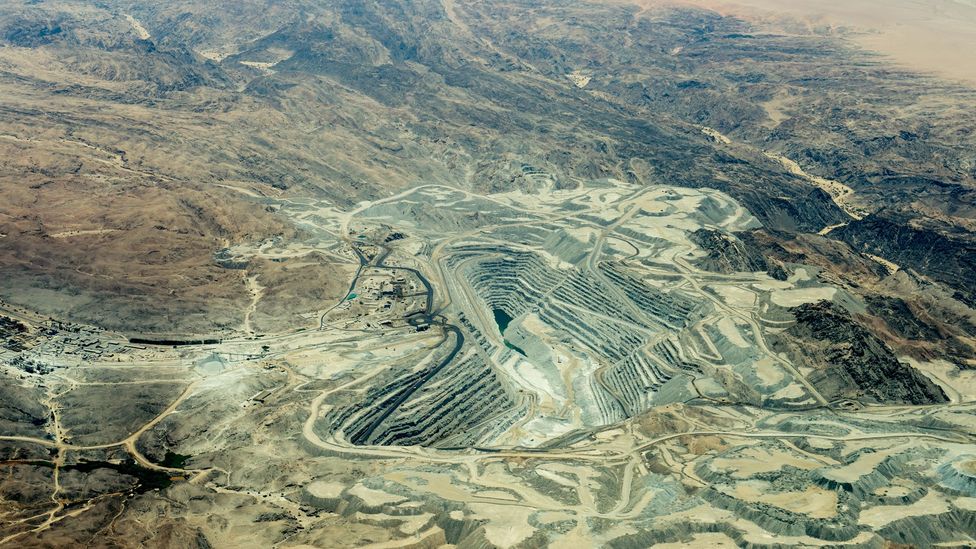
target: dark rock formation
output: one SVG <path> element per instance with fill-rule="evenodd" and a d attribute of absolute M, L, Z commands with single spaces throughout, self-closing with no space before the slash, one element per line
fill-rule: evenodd
<path fill-rule="evenodd" d="M 938 339 L 942 336 L 935 328 L 918 317 L 906 301 L 900 298 L 877 295 L 866 297 L 868 311 L 872 314 L 881 317 L 896 334 L 907 339 L 928 340 Z"/>
<path fill-rule="evenodd" d="M 948 400 L 942 389 L 912 367 L 897 360 L 889 346 L 854 320 L 846 310 L 830 302 L 823 301 L 791 308 L 798 322 L 780 337 L 780 344 L 791 352 L 797 360 L 818 370 L 808 378 L 827 399 L 850 398 L 882 403 L 899 403 L 922 404 L 940 403 Z"/>
<path fill-rule="evenodd" d="M 690 237 L 693 242 L 708 252 L 707 256 L 697 262 L 699 267 L 705 270 L 727 274 L 737 272 L 766 271 L 769 267 L 758 249 L 747 245 L 735 236 L 714 230 L 702 228 L 692 233 Z"/>
<path fill-rule="evenodd" d="M 862 220 L 852 222 L 831 232 L 829 236 L 845 241 L 855 249 L 882 257 L 903 267 L 913 269 L 957 290 L 959 299 L 972 306 L 976 306 L 976 261 L 976 243 L 959 238 L 946 236 L 934 230 L 911 225 L 885 213 L 878 215 L 871 215 Z"/>

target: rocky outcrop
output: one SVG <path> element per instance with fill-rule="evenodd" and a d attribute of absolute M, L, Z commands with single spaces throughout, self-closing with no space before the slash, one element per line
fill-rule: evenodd
<path fill-rule="evenodd" d="M 973 275 L 976 270 L 976 243 L 959 238 L 948 236 L 884 212 L 882 214 L 869 216 L 862 220 L 852 222 L 831 232 L 829 236 L 842 240 L 858 250 L 882 257 L 904 268 L 911 268 L 951 287 L 957 292 L 956 298 L 976 307 L 976 279 Z"/>
<path fill-rule="evenodd" d="M 789 350 L 797 361 L 817 370 L 808 378 L 827 399 L 849 398 L 886 403 L 928 404 L 948 401 L 942 389 L 909 365 L 899 362 L 886 344 L 854 320 L 846 310 L 830 302 L 822 301 L 797 307 L 791 309 L 797 320 L 796 324 L 778 337 L 781 348 Z"/>
<path fill-rule="evenodd" d="M 735 236 L 710 229 L 703 228 L 695 231 L 688 237 L 708 254 L 696 263 L 704 270 L 726 274 L 737 272 L 765 271 L 769 268 L 760 251 L 747 245 Z"/>
<path fill-rule="evenodd" d="M 941 334 L 932 325 L 919 318 L 906 301 L 901 298 L 877 295 L 866 297 L 867 307 L 869 312 L 882 318 L 893 331 L 899 336 L 907 339 L 926 340 L 941 339 Z"/>

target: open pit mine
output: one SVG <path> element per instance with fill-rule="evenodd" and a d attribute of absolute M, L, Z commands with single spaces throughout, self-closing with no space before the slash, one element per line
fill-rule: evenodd
<path fill-rule="evenodd" d="M 1 0 L 0 5 L 0 549 L 412 549 L 757 548 L 814 547 L 879 549 L 976 547 L 976 32 L 976 3 L 968 0 Z"/>
<path fill-rule="evenodd" d="M 55 498 L 26 491 L 6 515 L 6 543 L 57 530 L 70 517 L 102 513 L 121 532 L 120 516 L 142 521 L 163 512 L 203 537 L 254 535 L 318 546 L 340 529 L 382 546 L 525 546 L 546 540 L 590 546 L 641 547 L 667 542 L 762 546 L 773 536 L 780 544 L 881 546 L 885 539 L 920 545 L 969 535 L 976 510 L 976 466 L 971 443 L 972 408 L 952 397 L 975 381 L 971 375 L 943 387 L 906 362 L 891 360 L 883 343 L 860 361 L 887 371 L 828 375 L 807 340 L 826 340 L 820 329 L 850 329 L 851 317 L 830 310 L 829 304 L 854 300 L 844 289 L 819 281 L 814 268 L 758 261 L 738 235 L 762 225 L 750 212 L 723 192 L 606 180 L 583 181 L 574 189 L 482 195 L 438 185 L 423 186 L 343 212 L 327 202 L 262 199 L 261 204 L 283 210 L 308 232 L 306 239 L 224 249 L 220 260 L 236 266 L 325 255 L 346 266 L 350 283 L 307 318 L 315 327 L 210 341 L 151 341 L 26 319 L 10 321 L 23 349 L 10 366 L 49 372 L 43 380 L 20 376 L 23 395 L 42 390 L 53 413 L 54 437 L 42 435 L 43 416 L 0 441 L 19 450 L 5 483 L 42 486 L 53 475 Z M 90 485 L 96 477 L 132 497 L 127 511 Z M 812 334 L 799 333 L 797 317 L 817 308 Z M 72 511 L 63 501 L 88 493 L 88 501 Z M 228 514 L 203 521 L 195 509 Z M 939 367 L 915 363 L 936 380 Z M 23 414 L 43 414 L 42 409 L 24 405 Z"/>

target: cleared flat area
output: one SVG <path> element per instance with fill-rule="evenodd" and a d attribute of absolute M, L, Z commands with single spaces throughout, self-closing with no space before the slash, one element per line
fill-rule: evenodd
<path fill-rule="evenodd" d="M 629 0 L 632 3 L 649 8 L 665 6 L 697 6 L 758 23 L 773 30 L 807 30 L 814 32 L 842 33 L 861 47 L 884 55 L 897 65 L 916 71 L 976 85 L 976 66 L 972 52 L 976 51 L 976 2 L 968 0 L 824 0 L 813 2 L 806 0 Z"/>

